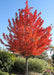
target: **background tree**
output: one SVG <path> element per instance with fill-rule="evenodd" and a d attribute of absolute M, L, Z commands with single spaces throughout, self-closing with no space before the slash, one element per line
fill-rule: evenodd
<path fill-rule="evenodd" d="M 54 45 L 53 47 L 50 43 L 49 47 L 50 49 L 50 54 L 52 51 L 54 55 Z"/>
<path fill-rule="evenodd" d="M 11 75 L 11 72 L 13 67 L 12 67 L 14 64 L 15 59 L 15 55 L 12 54 L 8 52 L 0 50 L 0 70 L 10 73 L 8 74 Z"/>
<path fill-rule="evenodd" d="M 48 26 L 47 28 L 42 27 L 44 20 L 42 20 L 41 16 L 40 18 L 41 11 L 38 15 L 37 12 L 37 10 L 34 11 L 34 15 L 31 11 L 31 9 L 34 7 L 30 7 L 29 9 L 28 5 L 28 1 L 26 0 L 26 5 L 25 9 L 21 9 L 17 10 L 19 11 L 19 17 L 16 12 L 16 16 L 15 19 L 16 20 L 12 19 L 13 23 L 12 25 L 11 22 L 8 18 L 9 25 L 10 26 L 6 28 L 9 30 L 9 35 L 5 35 L 5 33 L 3 33 L 3 35 L 4 39 L 8 42 L 7 43 L 6 45 L 0 38 L 1 43 L 5 45 L 6 47 L 7 45 L 7 49 L 11 51 L 16 52 L 20 54 L 25 57 L 26 57 L 26 75 L 28 75 L 28 65 L 27 60 L 28 62 L 28 57 L 31 55 L 38 56 L 36 55 L 41 55 L 42 53 L 43 52 L 49 48 L 48 45 L 50 44 L 51 40 L 51 38 L 48 38 L 51 36 L 50 32 L 52 28 L 50 27 L 52 26 Z"/>
<path fill-rule="evenodd" d="M 54 54 L 52 54 L 52 65 L 54 68 Z"/>
<path fill-rule="evenodd" d="M 53 53 L 52 58 L 54 61 L 54 55 Z"/>

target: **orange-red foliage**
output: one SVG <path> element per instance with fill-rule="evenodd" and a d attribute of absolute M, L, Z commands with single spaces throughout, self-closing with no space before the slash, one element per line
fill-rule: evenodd
<path fill-rule="evenodd" d="M 26 5 L 25 9 L 21 9 L 17 10 L 19 11 L 19 17 L 16 12 L 16 16 L 15 20 L 13 19 L 12 18 L 13 24 L 13 26 L 11 23 L 9 19 L 8 18 L 9 25 L 10 26 L 6 28 L 9 30 L 9 35 L 5 35 L 5 33 L 3 33 L 3 36 L 5 40 L 6 40 L 8 44 L 5 44 L 0 38 L 1 43 L 5 45 L 6 47 L 7 45 L 8 50 L 22 54 L 23 56 L 38 55 L 39 55 L 50 47 L 47 46 L 50 44 L 51 40 L 50 36 L 51 36 L 50 32 L 52 28 L 51 27 L 51 26 L 46 27 L 48 28 L 44 28 L 42 27 L 44 20 L 42 20 L 41 16 L 40 18 L 41 11 L 38 15 L 37 12 L 37 10 L 34 11 L 34 15 L 31 11 L 32 8 L 33 10 L 33 7 L 29 8 L 28 5 L 28 1 L 26 1 Z"/>

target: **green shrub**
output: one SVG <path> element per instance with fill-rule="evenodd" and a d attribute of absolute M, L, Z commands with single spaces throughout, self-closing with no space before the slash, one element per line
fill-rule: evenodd
<path fill-rule="evenodd" d="M 4 71 L 10 72 L 12 68 L 13 64 L 14 66 L 15 56 L 12 54 L 4 51 L 0 51 L 0 68 L 3 72 Z"/>
<path fill-rule="evenodd" d="M 51 75 L 49 74 L 51 73 L 47 72 L 42 75 Z"/>
<path fill-rule="evenodd" d="M 51 65 L 49 68 L 51 71 L 52 73 L 53 71 L 53 67 Z"/>
<path fill-rule="evenodd" d="M 18 57 L 15 62 L 13 68 L 14 71 L 21 73 L 25 73 L 25 58 Z"/>
<path fill-rule="evenodd" d="M 43 60 L 36 58 L 31 59 L 33 58 L 29 58 L 28 61 L 28 65 L 29 71 L 38 72 L 42 72 L 46 69 L 50 67 L 49 66 L 47 62 Z M 25 72 L 25 64 L 26 66 L 25 60 L 26 62 L 25 58 L 19 57 L 18 57 L 14 64 L 13 69 L 13 70 L 18 72 L 23 73 Z"/>
<path fill-rule="evenodd" d="M 43 60 L 36 58 L 31 59 L 31 57 L 28 61 L 29 65 L 29 69 L 30 71 L 39 72 L 41 73 L 42 72 L 46 69 L 50 67 L 49 66 L 48 63 L 44 60 Z"/>

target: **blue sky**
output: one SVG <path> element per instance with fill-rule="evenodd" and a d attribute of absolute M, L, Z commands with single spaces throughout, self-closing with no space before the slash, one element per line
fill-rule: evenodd
<path fill-rule="evenodd" d="M 4 31 L 7 35 L 8 33 L 7 27 L 8 25 L 8 19 L 12 20 L 10 19 L 15 18 L 15 12 L 18 12 L 18 9 L 25 8 L 25 1 L 27 0 L 0 0 L 0 38 L 2 38 L 3 40 L 2 34 Z M 34 7 L 34 9 L 32 9 L 32 12 L 35 12 L 33 11 L 37 9 L 38 14 L 41 10 L 42 15 L 41 13 L 41 16 L 44 21 L 44 22 L 43 26 L 46 27 L 50 25 L 51 23 L 54 27 L 54 0 L 28 0 L 29 7 Z M 51 43 L 53 46 L 54 42 L 54 33 L 52 36 L 52 41 Z M 52 34 L 54 32 L 54 28 L 51 32 Z M 0 46 L 2 46 L 1 43 Z"/>

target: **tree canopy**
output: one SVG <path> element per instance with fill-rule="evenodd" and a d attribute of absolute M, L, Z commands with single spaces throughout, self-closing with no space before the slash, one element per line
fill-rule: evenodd
<path fill-rule="evenodd" d="M 3 34 L 4 39 L 8 42 L 7 43 L 6 45 L 2 40 L 1 38 L 0 41 L 0 42 L 6 46 L 8 50 L 19 53 L 20 54 L 24 56 L 25 56 L 36 55 L 34 56 L 42 54 L 42 52 L 43 52 L 49 48 L 50 47 L 48 47 L 51 41 L 51 37 L 50 39 L 51 34 L 52 33 L 50 33 L 52 28 L 50 27 L 52 26 L 49 26 L 45 28 L 42 26 L 44 22 L 44 19 L 43 21 L 40 15 L 41 15 L 41 11 L 38 15 L 37 12 L 37 10 L 35 10 L 33 14 L 31 11 L 32 8 L 33 10 L 33 7 L 30 7 L 29 9 L 28 5 L 28 1 L 26 0 L 26 4 L 25 2 L 26 6 L 25 9 L 18 9 L 19 13 L 18 15 L 16 12 L 16 15 L 15 20 L 13 17 L 12 20 L 13 23 L 11 23 L 10 19 L 8 19 L 9 25 L 10 26 L 6 28 L 9 30 L 9 35 L 8 35 L 4 33 Z"/>

